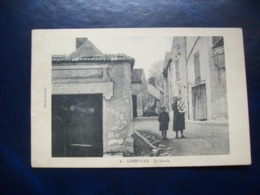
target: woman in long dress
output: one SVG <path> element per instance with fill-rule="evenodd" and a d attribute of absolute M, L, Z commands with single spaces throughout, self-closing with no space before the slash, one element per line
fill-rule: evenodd
<path fill-rule="evenodd" d="M 178 133 L 178 131 L 181 131 L 181 138 L 185 138 L 185 135 L 184 137 L 183 132 L 185 128 L 185 106 L 183 100 L 182 102 L 182 97 L 176 98 L 178 97 L 174 97 L 172 107 L 173 113 L 174 111 L 173 120 L 173 129 L 176 133 L 176 139 L 178 139 L 179 138 Z"/>

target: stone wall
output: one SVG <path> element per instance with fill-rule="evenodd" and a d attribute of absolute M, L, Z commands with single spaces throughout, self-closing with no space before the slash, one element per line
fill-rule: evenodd
<path fill-rule="evenodd" d="M 115 63 L 109 65 L 108 74 L 112 81 L 114 85 L 114 92 L 113 97 L 109 100 L 104 100 L 104 127 L 103 131 L 104 145 L 104 152 L 106 156 L 109 154 L 113 155 L 118 153 L 122 153 L 127 156 L 133 153 L 133 138 L 130 136 L 133 134 L 132 121 L 132 111 L 131 76 L 131 68 L 130 64 L 126 63 Z"/>
<path fill-rule="evenodd" d="M 225 55 L 224 49 L 225 48 L 221 47 L 214 50 L 210 50 L 210 66 L 211 94 L 211 100 L 212 116 L 212 120 L 228 120 L 227 98 L 226 77 L 226 72 L 225 65 L 220 67 L 219 66 L 216 61 L 216 53 L 220 54 Z"/>

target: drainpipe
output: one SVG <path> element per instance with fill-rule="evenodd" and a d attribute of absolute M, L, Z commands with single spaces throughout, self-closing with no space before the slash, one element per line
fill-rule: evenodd
<path fill-rule="evenodd" d="M 187 91 L 187 107 L 188 109 L 187 110 L 188 114 L 187 112 L 188 116 L 189 121 L 190 120 L 190 116 L 189 101 L 189 89 L 188 74 L 188 67 L 187 60 L 186 55 L 187 57 L 187 53 L 186 40 L 187 42 L 186 37 L 184 37 L 185 43 L 185 58 L 186 72 L 186 81 L 187 87 L 186 85 Z"/>

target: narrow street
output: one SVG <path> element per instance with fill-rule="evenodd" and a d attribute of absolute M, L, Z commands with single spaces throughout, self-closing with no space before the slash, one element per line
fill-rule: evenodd
<path fill-rule="evenodd" d="M 214 155 L 229 154 L 229 142 L 228 125 L 215 123 L 216 124 L 208 124 L 204 121 L 205 122 L 186 122 L 186 129 L 184 132 L 185 138 L 181 139 L 175 139 L 175 133 L 172 129 L 172 121 L 170 121 L 169 128 L 167 132 L 167 140 L 161 140 L 161 133 L 159 130 L 159 123 L 156 117 L 140 117 L 135 119 L 134 120 L 134 129 L 140 134 L 148 140 L 155 146 L 160 149 L 160 156 L 169 156 L 202 155 Z"/>

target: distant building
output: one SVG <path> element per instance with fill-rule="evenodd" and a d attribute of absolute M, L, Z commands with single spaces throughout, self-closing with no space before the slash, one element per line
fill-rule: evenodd
<path fill-rule="evenodd" d="M 164 88 L 163 90 L 160 86 L 156 85 L 156 88 L 159 90 L 160 94 L 160 107 L 164 106 L 165 105 L 164 100 Z"/>
<path fill-rule="evenodd" d="M 159 77 L 161 78 L 151 77 L 148 79 L 148 83 L 156 88 L 157 91 L 158 89 L 160 96 L 159 100 L 160 102 L 160 106 L 163 106 L 164 104 L 164 93 L 163 84 L 161 84 L 161 81 L 158 81 L 164 78 L 162 77 L 163 78 Z"/>
<path fill-rule="evenodd" d="M 224 42 L 223 37 L 174 37 L 173 39 L 171 52 L 167 52 L 165 58 L 165 65 L 163 74 L 165 81 L 164 85 L 165 85 L 164 95 L 165 99 L 165 104 L 171 111 L 171 107 L 173 96 L 182 96 L 185 102 L 187 111 L 186 118 L 193 121 L 227 121 L 228 117 L 227 102 L 226 76 L 224 48 Z"/>
<path fill-rule="evenodd" d="M 80 156 L 97 157 L 117 155 L 128 156 L 133 152 L 133 140 L 131 136 L 133 134 L 132 121 L 132 107 L 131 74 L 134 64 L 134 59 L 123 54 L 109 55 L 104 54 L 90 41 L 86 38 L 76 38 L 76 49 L 71 55 L 65 56 L 53 56 L 52 59 L 52 157 L 71 157 Z"/>
<path fill-rule="evenodd" d="M 157 85 L 156 78 L 157 77 L 151 77 L 148 79 L 148 83 L 153 86 L 156 86 Z"/>
<path fill-rule="evenodd" d="M 154 86 L 150 84 L 148 84 L 148 96 L 147 103 L 145 108 L 145 112 L 147 116 L 152 115 L 158 115 L 160 112 L 161 103 L 160 100 L 160 90 Z"/>
<path fill-rule="evenodd" d="M 150 77 L 148 80 L 148 95 L 147 102 L 145 106 L 144 112 L 144 116 L 156 116 L 160 113 L 161 107 L 162 106 L 164 105 L 164 94 L 163 89 L 159 86 L 157 84 L 156 79 L 158 79 L 154 77 Z"/>
<path fill-rule="evenodd" d="M 132 97 L 133 103 L 132 101 L 133 109 L 133 118 L 143 116 L 145 107 L 147 102 L 148 94 L 147 83 L 143 69 L 133 69 L 131 77 L 131 83 Z"/>

